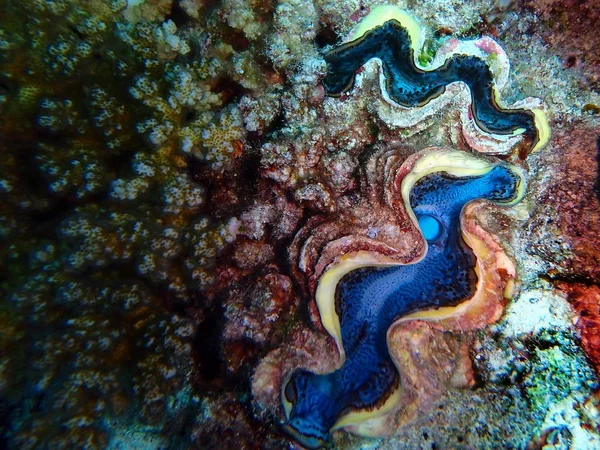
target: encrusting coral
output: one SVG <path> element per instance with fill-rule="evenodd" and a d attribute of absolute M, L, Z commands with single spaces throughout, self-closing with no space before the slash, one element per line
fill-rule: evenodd
<path fill-rule="evenodd" d="M 281 448 L 293 444 L 280 430 L 285 417 L 281 400 L 286 378 L 300 366 L 316 373 L 330 373 L 339 361 L 338 347 L 327 333 L 314 298 L 323 276 L 351 252 L 366 252 L 395 263 L 414 263 L 428 249 L 402 198 L 401 183 L 422 149 L 449 148 L 489 161 L 509 160 L 530 172 L 529 193 L 519 205 L 507 209 L 481 204 L 467 206 L 462 226 L 490 249 L 479 270 L 495 290 L 457 319 L 402 321 L 390 333 L 403 390 L 395 411 L 362 434 L 401 434 L 373 442 L 383 448 L 455 447 L 496 448 L 508 442 L 517 447 L 570 439 L 576 449 L 594 440 L 597 383 L 578 346 L 578 337 L 597 368 L 597 311 L 593 213 L 578 223 L 576 210 L 594 209 L 594 154 L 583 152 L 600 132 L 594 107 L 599 101 L 595 94 L 576 90 L 597 79 L 594 59 L 581 56 L 568 68 L 555 56 L 564 50 L 543 46 L 540 36 L 559 45 L 564 11 L 584 37 L 590 24 L 562 2 L 546 2 L 527 9 L 484 2 L 396 2 L 421 20 L 423 41 L 415 42 L 415 67 L 432 71 L 461 53 L 485 62 L 496 85 L 497 107 L 547 113 L 553 132 L 548 151 L 529 152 L 535 140 L 523 135 L 487 133 L 465 83 L 448 83 L 444 93 L 419 108 L 395 104 L 381 87 L 380 64 L 373 59 L 357 71 L 355 86 L 337 98 L 327 97 L 332 51 L 379 1 L 144 0 L 25 0 L 3 4 L 0 26 L 0 380 L 1 446 L 9 448 L 189 448 Z M 554 316 L 540 328 L 516 313 L 497 323 L 514 283 L 514 305 L 536 299 Z M 364 448 L 366 438 L 335 431 L 332 439 L 343 448 Z M 563 318 L 550 303 L 561 300 L 576 316 Z M 547 137 L 537 115 L 536 131 L 542 144 Z M 488 430 L 487 441 L 468 430 Z M 544 383 L 555 376 L 560 390 Z"/>

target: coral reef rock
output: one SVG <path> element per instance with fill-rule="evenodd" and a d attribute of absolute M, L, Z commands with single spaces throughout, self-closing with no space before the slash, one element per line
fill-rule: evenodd
<path fill-rule="evenodd" d="M 477 295 L 453 316 L 400 321 L 389 333 L 402 394 L 391 413 L 367 424 L 349 423 L 332 433 L 332 446 L 345 449 L 496 448 L 600 448 L 599 395 L 600 177 L 599 173 L 600 99 L 598 9 L 592 1 L 395 0 L 388 5 L 379 0 L 178 0 L 25 0 L 1 2 L 0 32 L 0 447 L 26 449 L 210 448 L 233 449 L 298 448 L 300 444 L 285 432 L 285 385 L 299 367 L 316 374 L 329 374 L 343 363 L 342 347 L 330 334 L 333 322 L 320 319 L 319 288 L 332 269 L 350 263 L 410 265 L 425 257 L 440 225 L 409 210 L 402 184 L 421 155 L 442 147 L 488 164 L 513 167 L 528 180 L 522 201 L 507 208 L 484 202 L 466 205 L 462 225 L 468 245 L 479 246 Z M 394 11 L 400 25 L 386 37 L 401 37 L 413 59 L 387 60 L 335 60 L 336 49 L 356 50 L 386 22 L 372 17 Z M 430 87 L 432 91 L 403 102 L 387 81 L 398 87 Z M 345 71 L 354 81 L 332 96 L 332 83 Z M 445 61 L 463 61 L 464 72 L 455 80 Z"/>

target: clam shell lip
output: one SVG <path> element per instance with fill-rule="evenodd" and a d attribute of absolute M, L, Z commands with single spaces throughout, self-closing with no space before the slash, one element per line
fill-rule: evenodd
<path fill-rule="evenodd" d="M 323 83 L 328 95 L 337 96 L 353 87 L 357 69 L 371 59 L 379 59 L 382 77 L 381 86 L 384 99 L 396 108 L 423 108 L 436 98 L 444 95 L 449 84 L 462 82 L 471 93 L 472 118 L 481 132 L 501 141 L 507 137 L 523 136 L 531 151 L 539 149 L 547 144 L 551 132 L 543 108 L 517 108 L 504 105 L 498 91 L 507 84 L 510 65 L 507 55 L 498 44 L 490 38 L 464 41 L 450 40 L 440 49 L 433 60 L 426 66 L 420 65 L 419 56 L 423 54 L 424 33 L 417 20 L 405 11 L 395 6 L 386 5 L 374 8 L 357 26 L 347 41 L 325 54 L 329 69 Z"/>
<path fill-rule="evenodd" d="M 346 42 L 352 42 L 357 40 L 363 38 L 366 33 L 382 25 L 389 20 L 395 20 L 400 24 L 408 31 L 415 53 L 419 51 L 421 47 L 423 36 L 421 28 L 417 20 L 406 11 L 394 5 L 381 5 L 372 9 L 368 15 L 357 25 Z"/>
<path fill-rule="evenodd" d="M 283 431 L 296 441 L 302 444 L 305 448 L 312 449 L 318 449 L 323 448 L 326 444 L 326 437 L 314 436 L 309 436 L 306 432 L 302 432 L 298 430 L 290 423 L 285 423 L 282 427 Z"/>
<path fill-rule="evenodd" d="M 364 423 L 379 418 L 383 417 L 393 411 L 400 400 L 402 392 L 399 386 L 391 394 L 381 405 L 371 410 L 358 410 L 349 412 L 341 416 L 336 422 L 330 431 L 334 431 L 340 429 L 359 426 Z"/>

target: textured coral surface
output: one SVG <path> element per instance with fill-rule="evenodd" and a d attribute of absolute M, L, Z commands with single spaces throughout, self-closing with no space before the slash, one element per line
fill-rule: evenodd
<path fill-rule="evenodd" d="M 378 1 L 298 0 L 56 0 L 0 1 L 0 431 L 0 447 L 29 449 L 88 448 L 132 449 L 187 448 L 297 448 L 280 430 L 282 378 L 299 366 L 324 373 L 336 367 L 336 347 L 321 325 L 313 297 L 321 274 L 350 250 L 371 250 L 401 262 L 422 252 L 408 218 L 398 213 L 399 198 L 391 198 L 383 182 L 411 155 L 433 145 L 504 156 L 513 142 L 475 141 L 463 88 L 459 86 L 428 109 L 400 116 L 382 99 L 376 63 L 360 69 L 354 88 L 338 99 L 327 98 L 321 83 L 328 69 L 322 54 L 342 40 Z M 404 369 L 414 388 L 406 392 L 406 422 L 386 429 L 387 437 L 365 438 L 341 430 L 333 436 L 338 448 L 576 448 L 600 448 L 598 380 L 599 191 L 598 156 L 600 105 L 596 1 L 399 0 L 395 3 L 420 19 L 427 34 L 420 63 L 426 64 L 461 40 L 478 39 L 486 56 L 495 61 L 507 105 L 529 97 L 543 98 L 553 134 L 547 147 L 526 157 L 530 188 L 523 202 L 507 213 L 484 207 L 473 222 L 494 234 L 516 266 L 515 295 L 498 322 L 475 331 L 437 330 L 416 321 L 394 335 L 411 354 Z"/>

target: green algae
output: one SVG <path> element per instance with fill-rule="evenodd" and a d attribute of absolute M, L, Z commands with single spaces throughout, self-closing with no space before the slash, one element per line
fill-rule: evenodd
<path fill-rule="evenodd" d="M 433 60 L 435 56 L 441 45 L 441 41 L 436 39 L 429 39 L 425 41 L 425 42 L 419 53 L 417 58 L 418 62 L 421 67 L 427 67 Z"/>
<path fill-rule="evenodd" d="M 586 391 L 591 392 L 595 385 L 595 375 L 585 359 L 573 335 L 569 333 L 545 331 L 533 340 L 535 346 L 531 352 L 531 372 L 523 379 L 523 386 L 531 408 L 537 414 L 544 416 L 551 405 L 555 404 L 576 393 Z"/>

